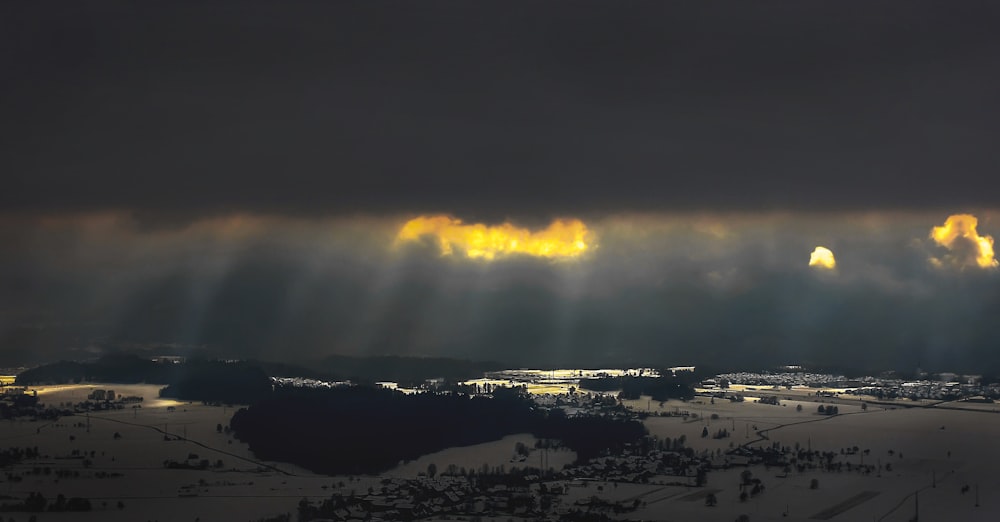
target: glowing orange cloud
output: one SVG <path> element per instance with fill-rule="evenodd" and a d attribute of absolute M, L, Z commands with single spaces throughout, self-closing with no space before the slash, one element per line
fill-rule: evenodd
<path fill-rule="evenodd" d="M 432 237 L 436 239 L 444 256 L 452 255 L 456 249 L 469 258 L 491 260 L 500 257 L 519 254 L 554 259 L 578 257 L 593 247 L 593 236 L 584 223 L 577 219 L 555 220 L 547 228 L 534 232 L 508 223 L 492 226 L 481 224 L 465 224 L 459 219 L 439 215 L 417 217 L 406 222 L 399 231 L 396 238 L 397 243 L 416 241 L 423 237 Z"/>
<path fill-rule="evenodd" d="M 821 246 L 817 246 L 811 254 L 810 257 L 809 266 L 823 269 L 832 270 L 836 268 L 836 261 L 833 252 L 828 248 Z"/>
<path fill-rule="evenodd" d="M 969 214 L 956 214 L 948 217 L 943 226 L 936 226 L 931 229 L 930 236 L 937 244 L 946 248 L 953 254 L 948 257 L 952 263 L 961 266 L 977 266 L 981 268 L 996 268 L 999 262 L 995 259 L 993 250 L 994 238 L 988 235 L 980 236 L 977 232 L 978 219 L 974 216 Z M 941 260 L 932 258 L 931 262 L 936 266 L 942 266 Z"/>

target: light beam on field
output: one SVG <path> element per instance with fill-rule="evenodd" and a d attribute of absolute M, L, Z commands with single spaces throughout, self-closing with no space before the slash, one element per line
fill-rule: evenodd
<path fill-rule="evenodd" d="M 553 259 L 564 259 L 578 257 L 593 248 L 593 234 L 582 221 L 575 219 L 556 219 L 545 229 L 534 231 L 507 223 L 498 225 L 466 224 L 459 219 L 441 215 L 416 217 L 408 221 L 400 228 L 396 238 L 396 244 L 417 241 L 424 237 L 430 237 L 436 240 L 443 256 L 462 255 L 472 259 L 492 260 L 506 256 L 521 255 Z"/>

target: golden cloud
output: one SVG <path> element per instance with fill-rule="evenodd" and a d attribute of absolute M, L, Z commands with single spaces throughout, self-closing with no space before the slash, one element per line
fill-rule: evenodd
<path fill-rule="evenodd" d="M 975 216 L 968 214 L 956 214 L 948 217 L 943 226 L 936 226 L 931 229 L 929 237 L 939 245 L 950 251 L 945 260 L 960 267 L 970 266 L 982 268 L 997 268 L 998 262 L 994 256 L 994 238 L 988 235 L 980 236 L 977 231 L 978 220 Z M 931 258 L 931 262 L 934 266 L 942 267 L 945 261 L 935 258 Z"/>
<path fill-rule="evenodd" d="M 832 270 L 836 268 L 836 261 L 833 252 L 828 248 L 821 246 L 817 246 L 811 254 L 809 264 L 810 267 L 816 267 L 821 269 Z"/>
<path fill-rule="evenodd" d="M 593 248 L 593 235 L 582 221 L 575 219 L 556 219 L 544 230 L 533 231 L 506 223 L 493 226 L 482 224 L 465 224 L 460 220 L 448 216 L 438 215 L 434 216 L 421 216 L 407 221 L 400 229 L 396 238 L 396 244 L 415 241 L 425 237 L 435 238 L 443 256 L 453 255 L 457 251 L 469 258 L 489 260 L 512 255 L 524 255 L 554 259 L 576 258 Z"/>

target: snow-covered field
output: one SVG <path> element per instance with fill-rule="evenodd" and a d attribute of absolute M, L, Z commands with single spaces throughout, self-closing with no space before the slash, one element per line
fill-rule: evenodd
<path fill-rule="evenodd" d="M 426 472 L 429 464 L 434 463 L 439 473 L 443 472 L 451 465 L 469 470 L 479 470 L 484 464 L 492 468 L 502 466 L 507 470 L 524 467 L 541 467 L 542 453 L 533 449 L 537 438 L 527 433 L 507 436 L 499 440 L 470 446 L 448 448 L 403 464 L 385 474 L 392 477 L 415 478 L 419 473 Z M 549 450 L 546 456 L 548 467 L 559 469 L 575 460 L 575 453 L 569 449 Z M 515 446 L 520 441 L 530 449 L 530 455 L 523 460 L 515 459 Z"/>
<path fill-rule="evenodd" d="M 739 498 L 740 467 L 709 472 L 706 490 L 669 486 L 595 483 L 570 488 L 565 500 L 571 503 L 577 498 L 637 499 L 646 503 L 635 512 L 621 515 L 632 519 L 730 521 L 745 513 L 754 521 L 823 519 L 849 521 L 904 521 L 912 519 L 917 504 L 912 495 L 918 488 L 921 520 L 991 521 L 1000 519 L 1000 444 L 1000 415 L 987 408 L 964 411 L 934 408 L 894 408 L 871 405 L 864 411 L 858 401 L 837 401 L 841 415 L 829 417 L 816 414 L 824 398 L 804 396 L 775 406 L 748 401 L 739 403 L 701 397 L 693 401 L 626 401 L 637 410 L 696 413 L 699 418 L 651 417 L 644 421 L 651 433 L 663 438 L 685 436 L 688 447 L 713 452 L 757 440 L 761 429 L 768 438 L 754 443 L 837 451 L 855 446 L 870 453 L 842 457 L 847 462 L 893 466 L 865 476 L 856 472 L 791 471 L 755 466 L 750 470 L 766 484 L 765 492 L 742 503 Z M 88 513 L 40 513 L 39 521 L 250 520 L 281 513 L 293 513 L 300 498 L 327 498 L 335 491 L 365 491 L 382 477 L 324 477 L 285 463 L 258 462 L 247 447 L 216 428 L 227 424 L 234 409 L 156 399 L 158 386 L 79 385 L 39 388 L 41 401 L 54 404 L 83 400 L 94 388 L 113 389 L 120 394 L 145 396 L 142 408 L 90 414 L 89 430 L 86 416 L 66 417 L 54 423 L 18 421 L 0 423 L 0 447 L 37 446 L 45 458 L 26 462 L 5 471 L 22 477 L 19 482 L 0 476 L 0 494 L 20 497 L 37 490 L 51 500 L 59 494 L 90 498 L 95 510 Z M 440 474 L 451 464 L 460 467 L 535 465 L 540 454 L 533 451 L 524 464 L 510 461 L 517 441 L 533 448 L 534 438 L 523 433 L 485 444 L 441 451 L 404 464 L 385 475 L 412 478 L 434 461 Z M 165 460 L 187 461 L 191 453 L 212 463 L 208 470 L 165 469 Z M 550 465 L 558 467 L 573 460 L 570 452 L 549 452 Z M 701 438 L 706 427 L 711 434 L 723 428 L 732 433 L 727 439 Z M 718 501 L 714 508 L 704 505 L 705 491 L 713 491 Z M 80 478 L 57 476 L 59 469 L 80 473 Z M 74 449 L 93 462 L 86 468 L 82 458 L 70 458 Z M 27 520 L 27 514 L 11 513 L 15 520 Z M 123 475 L 96 479 L 98 473 Z M 818 489 L 809 488 L 812 479 L 818 479 Z M 978 485 L 980 507 L 974 507 Z"/>
<path fill-rule="evenodd" d="M 158 385 L 70 385 L 38 388 L 41 403 L 53 403 L 82 401 L 94 389 L 113 389 L 119 394 L 144 396 L 142 408 L 89 414 L 89 420 L 83 415 L 65 417 L 54 423 L 21 420 L 0 423 L 0 447 L 37 446 L 44 458 L 24 462 L 4 471 L 21 476 L 21 481 L 13 482 L 3 475 L 0 493 L 17 497 L 40 491 L 51 503 L 58 494 L 90 498 L 94 510 L 86 513 L 39 513 L 39 521 L 172 521 L 255 520 L 269 514 L 292 513 L 301 497 L 328 498 L 335 482 L 348 479 L 320 476 L 288 464 L 258 463 L 245 445 L 216 430 L 219 424 L 227 425 L 234 409 L 157 399 Z M 165 469 L 164 460 L 186 461 L 194 453 L 194 464 L 205 458 L 212 463 L 208 470 Z M 93 463 L 86 468 L 82 458 L 69 458 L 76 449 Z M 364 491 L 375 480 L 369 477 L 353 487 Z M 80 478 L 57 476 L 59 469 L 80 473 Z M 17 520 L 27 520 L 28 514 L 11 514 Z M 188 440 L 165 440 L 164 431 L 173 439 L 185 436 Z M 123 475 L 96 479 L 99 473 Z M 281 472 L 261 466 L 275 465 Z M 214 467 L 220 459 L 223 467 Z"/>
<path fill-rule="evenodd" d="M 647 399 L 626 402 L 637 410 L 697 412 L 697 421 L 675 417 L 649 417 L 645 422 L 652 435 L 675 438 L 685 434 L 688 447 L 713 451 L 757 440 L 753 426 L 765 431 L 767 439 L 754 443 L 759 446 L 776 442 L 784 446 L 836 452 L 857 446 L 861 452 L 842 458 L 849 463 L 882 466 L 882 471 L 865 475 L 855 472 L 793 471 L 786 476 L 782 469 L 754 466 L 749 469 L 767 485 L 764 493 L 742 503 L 739 498 L 740 467 L 709 472 L 707 487 L 716 490 L 717 505 L 711 508 L 700 502 L 669 499 L 653 503 L 633 514 L 637 519 L 731 521 L 741 514 L 748 514 L 753 521 L 822 519 L 852 521 L 878 520 L 911 521 L 919 504 L 920 520 L 989 521 L 1000 520 L 1000 474 L 996 473 L 1000 462 L 1000 415 L 986 408 L 961 410 L 870 406 L 864 411 L 859 404 L 837 403 L 840 415 L 830 417 L 817 414 L 818 405 L 831 406 L 830 399 L 804 397 L 800 400 L 782 400 L 779 406 L 748 402 L 738 403 L 698 396 L 694 402 L 668 401 L 662 406 Z M 711 434 L 723 427 L 734 433 L 725 439 L 701 438 L 705 426 Z M 819 481 L 819 489 L 808 488 L 813 478 Z M 975 507 L 977 484 L 979 491 L 979 507 Z"/>

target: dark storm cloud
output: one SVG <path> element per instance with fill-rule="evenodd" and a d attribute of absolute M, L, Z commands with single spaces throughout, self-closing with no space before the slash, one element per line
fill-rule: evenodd
<path fill-rule="evenodd" d="M 806 215 L 632 215 L 589 223 L 598 238 L 597 248 L 580 259 L 557 261 L 515 256 L 492 262 L 442 255 L 434 241 L 394 244 L 394 234 L 404 219 L 319 219 L 232 217 L 202 220 L 182 228 L 148 230 L 124 213 L 2 222 L 0 229 L 0 361 L 32 362 L 63 356 L 79 357 L 117 347 L 203 347 L 215 355 L 304 361 L 330 354 L 409 354 L 500 360 L 512 365 L 711 364 L 742 366 L 800 363 L 847 365 L 864 368 L 1000 370 L 995 348 L 1000 338 L 994 319 L 1000 311 L 1000 280 L 995 269 L 936 267 L 930 260 L 944 249 L 927 237 L 930 227 L 942 221 L 938 214 L 880 214 Z M 811 250 L 822 243 L 837 253 L 837 272 L 819 273 L 807 266 Z M 994 213 L 982 213 L 979 233 L 995 233 Z"/>
<path fill-rule="evenodd" d="M 926 2 L 244 2 L 4 2 L 0 13 L 0 360 L 30 362 L 121 347 L 204 347 L 218 354 L 304 360 L 332 353 L 442 355 L 534 364 L 822 363 L 1000 369 L 994 320 L 1000 310 L 997 274 L 927 236 L 951 213 L 976 213 L 981 234 L 998 235 L 995 208 L 1000 74 L 1000 7 L 986 3 Z M 399 224 L 425 211 L 449 213 L 469 223 L 506 218 L 538 230 L 554 216 L 581 218 L 596 235 L 596 247 L 580 259 L 556 262 L 515 256 L 492 264 L 441 256 L 433 239 L 392 246 Z M 809 270 L 809 254 L 820 244 L 836 253 L 836 272 Z"/>
<path fill-rule="evenodd" d="M 76 2 L 5 2 L 0 8 L 0 167 L 5 179 L 0 205 L 7 209 L 51 211 L 114 208 L 141 211 L 151 222 L 233 211 L 312 214 L 446 211 L 471 219 L 687 208 L 732 209 L 897 208 L 989 206 L 996 192 L 1000 67 L 1000 12 L 989 2 L 557 2 Z"/>

